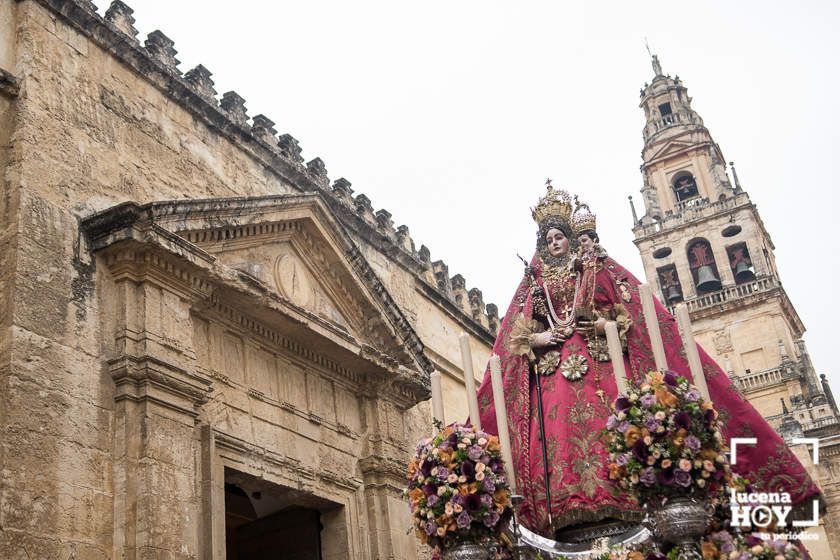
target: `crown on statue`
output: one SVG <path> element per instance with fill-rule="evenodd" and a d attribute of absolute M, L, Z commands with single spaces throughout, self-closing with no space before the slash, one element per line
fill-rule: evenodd
<path fill-rule="evenodd" d="M 580 202 L 576 194 L 574 198 L 575 204 L 575 209 L 571 219 L 571 225 L 574 232 L 577 235 L 590 230 L 596 230 L 596 215 L 590 211 L 588 204 Z"/>
<path fill-rule="evenodd" d="M 566 191 L 562 189 L 555 189 L 551 183 L 550 178 L 546 182 L 547 192 L 539 201 L 536 207 L 532 209 L 532 217 L 539 225 L 546 218 L 550 216 L 555 216 L 560 217 L 563 221 L 568 222 L 572 212 L 572 204 L 571 195 Z"/>

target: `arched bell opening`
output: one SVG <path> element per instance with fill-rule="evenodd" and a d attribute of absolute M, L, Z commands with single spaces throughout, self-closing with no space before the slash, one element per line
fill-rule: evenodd
<path fill-rule="evenodd" d="M 690 172 L 683 171 L 676 174 L 673 178 L 671 184 L 678 202 L 683 202 L 698 197 L 699 193 L 696 181 L 694 177 Z"/>
<path fill-rule="evenodd" d="M 698 238 L 689 242 L 687 246 L 687 254 L 690 267 L 697 292 L 700 295 L 720 290 L 722 286 L 712 249 L 708 241 L 702 238 Z"/>
<path fill-rule="evenodd" d="M 679 278 L 676 268 L 673 264 L 656 269 L 657 272 L 663 298 L 666 304 L 670 306 L 680 302 L 684 299 L 682 287 Z"/>
<path fill-rule="evenodd" d="M 727 253 L 733 276 L 737 284 L 741 284 L 753 281 L 756 277 L 748 249 L 745 243 L 738 243 L 727 248 Z"/>

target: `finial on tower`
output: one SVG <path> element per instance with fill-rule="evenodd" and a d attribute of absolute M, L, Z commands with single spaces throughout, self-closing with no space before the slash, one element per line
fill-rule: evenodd
<path fill-rule="evenodd" d="M 662 69 L 657 55 L 653 54 L 650 49 L 648 42 L 646 37 L 645 39 L 645 46 L 648 53 L 651 58 L 651 61 L 655 76 L 659 76 L 663 75 Z"/>
<path fill-rule="evenodd" d="M 735 186 L 735 192 L 738 193 L 742 192 L 742 189 L 735 168 L 734 162 L 729 162 L 729 163 L 732 173 Z"/>
<path fill-rule="evenodd" d="M 634 226 L 635 227 L 639 222 L 633 200 L 632 195 L 629 195 L 628 197 L 630 205 L 633 218 L 633 222 Z"/>

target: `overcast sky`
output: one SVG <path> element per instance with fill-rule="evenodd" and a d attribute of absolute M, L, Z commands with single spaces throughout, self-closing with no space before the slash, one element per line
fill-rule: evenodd
<path fill-rule="evenodd" d="M 643 112 L 638 107 L 640 87 L 653 77 L 643 38 L 660 57 L 665 73 L 681 76 L 698 111 L 728 161 L 735 161 L 742 185 L 756 204 L 775 244 L 782 281 L 808 330 L 805 337 L 819 373 L 828 373 L 840 398 L 840 350 L 834 339 L 840 320 L 834 225 L 838 223 L 838 176 L 833 169 L 839 148 L 838 2 L 491 2 L 303 1 L 289 2 L 129 0 L 142 38 L 157 28 L 174 40 L 183 72 L 201 63 L 213 73 L 218 93 L 235 90 L 244 97 L 251 116 L 263 113 L 300 141 L 306 159 L 321 156 L 332 179 L 344 176 L 378 208 L 392 212 L 396 224 L 407 224 L 418 248 L 427 244 L 434 260 L 441 259 L 504 312 L 522 272 L 515 253 L 532 254 L 535 228 L 529 211 L 542 193 L 545 177 L 587 199 L 598 216 L 602 242 L 612 255 L 641 277 L 641 262 L 633 241 L 627 196 L 633 194 L 639 211 Z M 96 0 L 103 14 L 108 2 Z"/>

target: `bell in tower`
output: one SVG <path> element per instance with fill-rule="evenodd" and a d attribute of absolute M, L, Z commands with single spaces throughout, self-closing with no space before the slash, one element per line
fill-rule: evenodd
<path fill-rule="evenodd" d="M 693 274 L 698 292 L 705 293 L 720 290 L 722 285 L 718 275 L 717 270 L 711 248 L 708 242 L 704 239 L 700 239 L 689 244 L 688 254 L 689 260 L 689 264 Z"/>

